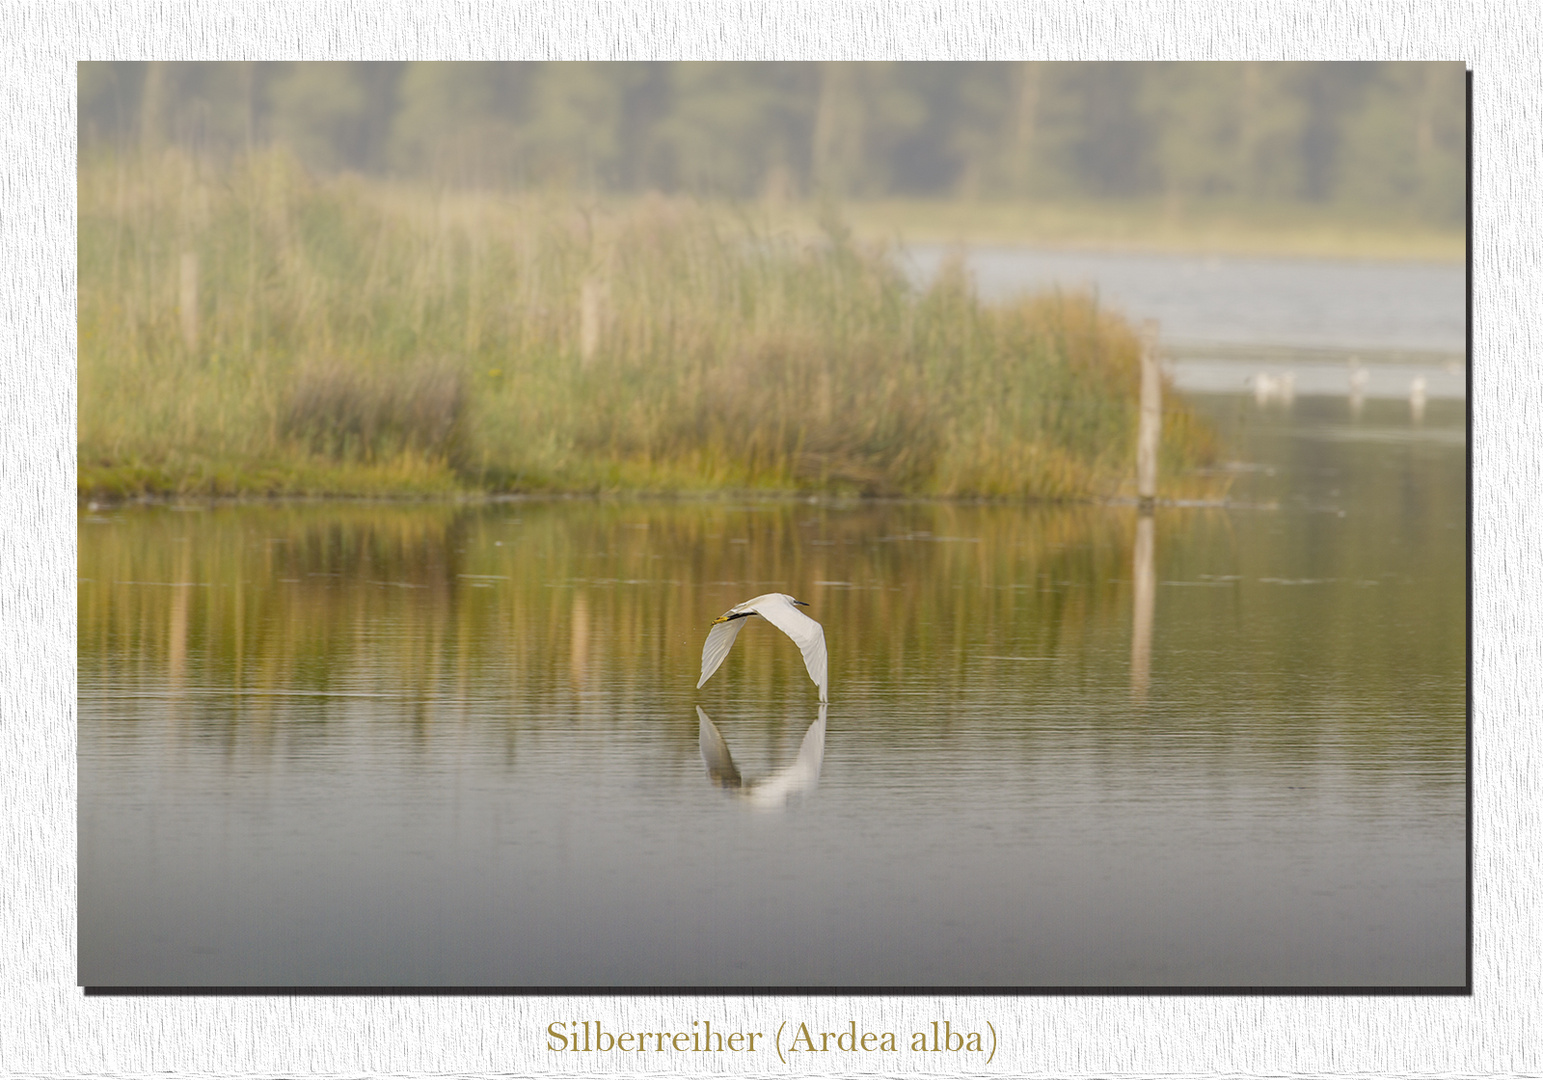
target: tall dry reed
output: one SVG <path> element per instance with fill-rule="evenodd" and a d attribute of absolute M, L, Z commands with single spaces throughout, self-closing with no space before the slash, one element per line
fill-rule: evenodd
<path fill-rule="evenodd" d="M 984 305 L 958 265 L 918 292 L 885 251 L 857 246 L 836 226 L 814 244 L 697 205 L 657 198 L 610 206 L 562 197 L 430 191 L 350 178 L 317 181 L 277 150 L 220 167 L 179 155 L 85 161 L 80 172 L 80 452 L 82 489 L 108 491 L 787 490 L 1079 499 L 1113 495 L 1130 484 L 1139 344 L 1127 323 L 1086 296 L 1055 294 Z M 1214 453 L 1209 435 L 1180 402 L 1170 403 L 1164 451 L 1170 485 L 1199 485 L 1186 472 Z"/>

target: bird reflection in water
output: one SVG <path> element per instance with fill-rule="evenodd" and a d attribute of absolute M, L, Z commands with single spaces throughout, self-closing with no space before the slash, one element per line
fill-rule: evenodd
<path fill-rule="evenodd" d="M 816 721 L 811 724 L 803 738 L 796 756 L 790 764 L 760 779 L 745 782 L 733 761 L 727 744 L 715 724 L 701 707 L 697 706 L 699 721 L 699 749 L 710 779 L 715 785 L 731 791 L 755 809 L 777 809 L 811 794 L 817 786 L 822 766 L 828 705 L 820 704 Z"/>

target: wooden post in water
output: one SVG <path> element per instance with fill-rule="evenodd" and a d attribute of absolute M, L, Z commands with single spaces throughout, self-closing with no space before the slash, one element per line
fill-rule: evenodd
<path fill-rule="evenodd" d="M 1141 328 L 1141 383 L 1137 446 L 1138 514 L 1134 547 L 1134 603 L 1131 671 L 1133 695 L 1138 702 L 1145 702 L 1149 686 L 1153 621 L 1155 602 L 1155 525 L 1153 514 L 1156 499 L 1161 415 L 1161 380 L 1157 354 L 1158 322 L 1146 319 Z"/>
<path fill-rule="evenodd" d="M 1150 513 L 1156 500 L 1161 417 L 1161 380 L 1157 354 L 1158 324 L 1156 320 L 1145 320 L 1141 330 L 1141 375 L 1140 404 L 1137 445 L 1137 477 L 1139 506 L 1143 513 Z"/>
<path fill-rule="evenodd" d="M 180 259 L 180 283 L 178 309 L 183 340 L 189 352 L 196 352 L 198 344 L 198 258 L 195 252 L 182 252 Z"/>

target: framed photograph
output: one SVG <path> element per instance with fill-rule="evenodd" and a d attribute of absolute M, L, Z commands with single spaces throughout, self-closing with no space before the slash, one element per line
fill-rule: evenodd
<path fill-rule="evenodd" d="M 518 992 L 1466 993 L 1471 986 L 1469 756 L 1468 74 L 1460 61 L 1368 63 L 82 63 L 78 69 L 78 983 L 93 990 Z M 853 1022 L 779 1034 L 777 1053 L 889 1035 L 901 1051 L 919 1034 Z M 540 1037 L 557 1053 L 638 1034 L 579 1015 L 550 1017 Z M 984 1052 L 996 1029 L 943 1017 L 923 1038 Z M 687 1020 L 647 1039 L 707 1038 Z"/>

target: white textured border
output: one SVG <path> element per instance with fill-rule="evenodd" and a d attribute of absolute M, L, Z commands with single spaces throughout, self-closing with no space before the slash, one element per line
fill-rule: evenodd
<path fill-rule="evenodd" d="M 0 7 L 5 59 L 0 65 L 0 873 L 0 1076 L 481 1075 L 627 1071 L 637 1055 L 562 1059 L 544 1050 L 540 1030 L 549 1019 L 589 1016 L 617 1025 L 773 1025 L 786 1016 L 908 1032 L 934 1016 L 997 1027 L 1003 1048 L 990 1067 L 929 1054 L 846 1056 L 791 1069 L 766 1054 L 696 1063 L 657 1053 L 642 1068 L 772 1075 L 847 1072 L 930 1075 L 953 1071 L 1048 1076 L 1440 1076 L 1543 1075 L 1540 762 L 1537 708 L 1543 629 L 1539 492 L 1543 477 L 1541 226 L 1540 21 L 1529 3 L 1167 3 L 1151 0 L 1015 3 L 580 3 L 331 4 L 7 3 Z M 1474 556 L 1475 992 L 1471 998 L 1353 997 L 868 998 L 375 998 L 85 998 L 75 984 L 74 62 L 79 59 L 394 58 L 1187 58 L 1461 59 L 1475 76 Z"/>

